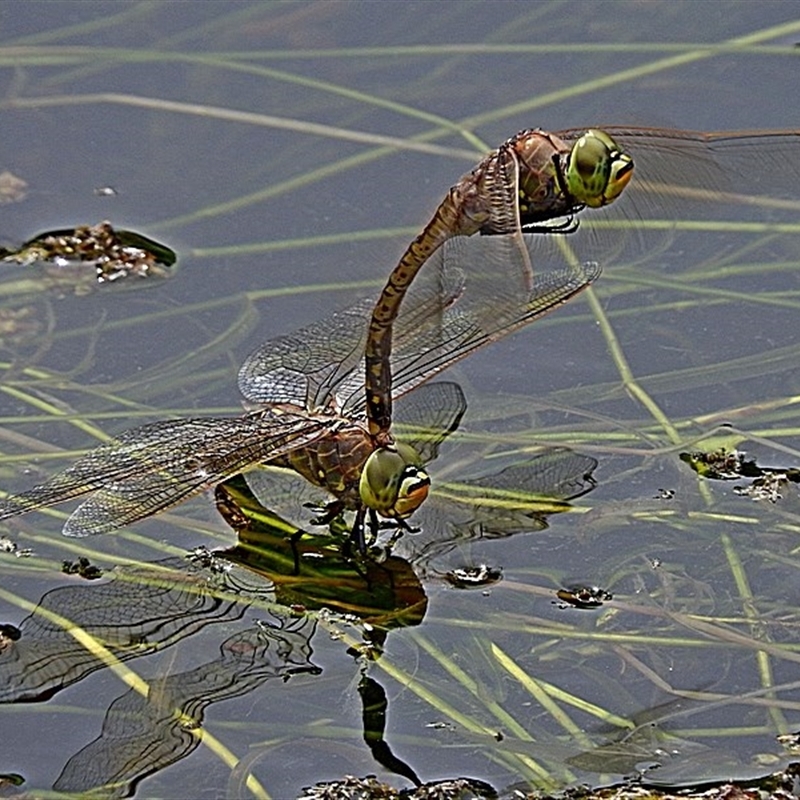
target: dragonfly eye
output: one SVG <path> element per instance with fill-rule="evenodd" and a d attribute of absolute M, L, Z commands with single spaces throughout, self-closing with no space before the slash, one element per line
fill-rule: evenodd
<path fill-rule="evenodd" d="M 403 471 L 403 475 L 399 485 L 399 489 L 392 516 L 398 519 L 404 519 L 411 515 L 424 502 L 428 495 L 431 483 L 430 478 L 425 470 L 413 465 L 408 465 Z"/>
<path fill-rule="evenodd" d="M 427 497 L 430 484 L 430 479 L 420 464 L 420 457 L 412 447 L 398 443 L 393 448 L 378 448 L 368 457 L 361 474 L 359 488 L 361 499 L 366 506 L 375 510 L 384 517 L 402 519 L 412 514 Z"/>
<path fill-rule="evenodd" d="M 578 201 L 592 208 L 598 208 L 613 202 L 622 192 L 632 177 L 634 167 L 632 158 L 627 154 L 622 152 L 613 139 L 603 131 L 593 129 L 588 131 L 576 141 L 571 150 L 565 176 L 568 192 Z"/>

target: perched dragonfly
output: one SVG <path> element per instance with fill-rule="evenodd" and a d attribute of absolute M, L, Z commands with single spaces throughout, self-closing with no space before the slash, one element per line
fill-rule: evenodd
<path fill-rule="evenodd" d="M 266 462 L 290 466 L 337 497 L 342 508 L 357 511 L 353 537 L 362 549 L 364 516 L 376 527 L 378 515 L 402 523 L 426 498 L 429 482 L 419 454 L 402 445 L 384 447 L 368 433 L 364 387 L 364 353 L 372 302 L 363 302 L 292 334 L 268 341 L 244 361 L 239 377 L 241 392 L 257 409 L 241 417 L 178 419 L 153 423 L 123 432 L 115 441 L 100 446 L 42 484 L 0 502 L 0 519 L 89 494 L 64 524 L 65 535 L 78 536 L 109 531 L 161 511 L 232 476 Z M 471 352 L 502 337 L 559 306 L 590 284 L 600 274 L 597 265 L 538 272 L 531 283 L 522 259 L 538 258 L 539 237 L 526 237 L 521 244 L 515 237 L 498 236 L 452 242 L 439 251 L 409 293 L 409 300 L 398 318 L 391 360 L 395 398 L 407 393 Z M 436 401 L 429 427 L 449 431 L 464 409 L 456 403 Z"/>
<path fill-rule="evenodd" d="M 800 131 L 752 131 L 707 133 L 653 128 L 605 127 L 601 130 L 570 129 L 551 133 L 540 130 L 523 130 L 491 153 L 451 188 L 424 229 L 407 248 L 385 286 L 373 313 L 367 350 L 366 376 L 371 430 L 378 437 L 391 423 L 391 378 L 386 357 L 392 346 L 392 326 L 409 285 L 424 263 L 448 238 L 476 234 L 518 234 L 522 231 L 570 231 L 578 225 L 574 216 L 585 207 L 596 209 L 588 223 L 593 229 L 592 250 L 580 256 L 604 263 L 620 260 L 627 244 L 633 242 L 634 257 L 654 254 L 653 231 L 663 236 L 684 220 L 697 227 L 714 219 L 730 235 L 760 211 L 764 220 L 774 225 L 785 220 L 796 229 L 800 200 Z"/>

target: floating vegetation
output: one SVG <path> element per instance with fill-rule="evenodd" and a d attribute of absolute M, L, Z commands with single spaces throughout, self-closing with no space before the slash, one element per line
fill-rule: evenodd
<path fill-rule="evenodd" d="M 774 503 L 783 498 L 782 491 L 790 483 L 800 483 L 800 468 L 787 468 L 759 467 L 754 459 L 746 458 L 742 451 L 721 449 L 709 453 L 699 452 L 681 453 L 679 457 L 701 476 L 711 479 L 727 481 L 745 478 L 754 478 L 750 485 L 734 487 L 734 493 L 740 496 L 745 496 L 757 500 L 767 500 Z"/>
<path fill-rule="evenodd" d="M 609 592 L 597 586 L 591 585 L 575 584 L 558 590 L 556 594 L 558 598 L 564 605 L 563 607 L 570 606 L 581 609 L 592 609 L 600 607 L 607 601 L 613 599 L 613 595 Z"/>
<path fill-rule="evenodd" d="M 737 480 L 743 477 L 760 477 L 764 471 L 758 467 L 754 459 L 748 459 L 742 451 L 721 448 L 715 451 L 709 452 L 698 451 L 681 453 L 679 458 L 701 476 L 709 479 L 726 481 L 731 480 Z"/>
<path fill-rule="evenodd" d="M 20 548 L 17 543 L 7 537 L 0 537 L 0 553 L 11 553 L 18 557 L 28 557 L 33 554 L 31 548 Z"/>
<path fill-rule="evenodd" d="M 69 575 L 77 575 L 87 580 L 95 580 L 103 576 L 102 568 L 92 565 L 89 559 L 85 557 L 79 557 L 76 561 L 66 560 L 62 561 L 62 573 Z"/>
<path fill-rule="evenodd" d="M 9 624 L 2 624 L 0 627 L 0 649 L 2 649 L 4 642 L 7 643 L 20 640 L 21 632 L 16 626 Z"/>
<path fill-rule="evenodd" d="M 496 800 L 499 794 L 489 785 L 482 781 L 469 778 L 448 779 L 419 785 L 412 790 L 399 791 L 371 776 L 360 778 L 347 775 L 343 780 L 318 783 L 312 787 L 306 787 L 298 800 L 371 800 L 467 800 Z"/>
<path fill-rule="evenodd" d="M 483 588 L 499 582 L 502 578 L 503 574 L 502 568 L 498 567 L 493 567 L 486 564 L 481 564 L 474 567 L 465 567 L 455 568 L 445 573 L 444 578 L 452 587 L 462 589 Z"/>
<path fill-rule="evenodd" d="M 107 220 L 96 225 L 84 225 L 69 229 L 58 229 L 39 234 L 16 249 L 0 249 L 0 260 L 25 266 L 44 263 L 49 277 L 58 279 L 58 286 L 63 289 L 73 284 L 76 295 L 86 293 L 94 282 L 99 284 L 114 283 L 127 278 L 165 277 L 167 268 L 172 267 L 177 259 L 175 252 L 166 246 L 133 231 L 117 230 Z"/>
<path fill-rule="evenodd" d="M 685 787 L 678 790 L 661 789 L 632 782 L 595 789 L 583 786 L 572 787 L 562 792 L 552 793 L 538 791 L 528 792 L 515 787 L 500 793 L 482 781 L 466 778 L 450 779 L 423 784 L 410 790 L 398 790 L 372 776 L 362 778 L 347 776 L 337 781 L 320 782 L 304 789 L 298 800 L 416 800 L 520 800 L 763 800 L 768 797 L 772 800 L 792 800 L 797 797 L 796 787 L 800 774 L 800 765 L 792 764 L 785 770 L 755 781 L 738 783 L 720 783 L 710 786 Z"/>

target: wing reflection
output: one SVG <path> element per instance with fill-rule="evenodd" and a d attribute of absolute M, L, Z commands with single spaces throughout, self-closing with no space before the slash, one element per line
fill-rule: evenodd
<path fill-rule="evenodd" d="M 103 786 L 110 789 L 109 797 L 128 797 L 143 778 L 189 755 L 200 744 L 204 712 L 209 704 L 249 693 L 268 680 L 302 673 L 319 674 L 322 670 L 310 662 L 310 642 L 317 624 L 311 619 L 276 619 L 233 635 L 221 644 L 219 657 L 192 670 L 167 676 L 152 682 L 148 698 L 132 690 L 113 701 L 106 714 L 101 735 L 70 759 L 54 785 L 55 791 L 84 792 Z"/>
<path fill-rule="evenodd" d="M 198 632 L 208 625 L 240 619 L 254 598 L 232 595 L 230 599 L 222 599 L 216 592 L 218 582 L 211 573 L 178 557 L 135 567 L 118 567 L 109 582 L 63 586 L 52 590 L 42 596 L 35 612 L 20 623 L 16 640 L 0 643 L 0 703 L 43 701 L 106 665 L 84 648 L 68 631 L 49 616 L 53 612 L 80 627 L 104 644 L 115 657 L 124 662 L 156 652 Z"/>

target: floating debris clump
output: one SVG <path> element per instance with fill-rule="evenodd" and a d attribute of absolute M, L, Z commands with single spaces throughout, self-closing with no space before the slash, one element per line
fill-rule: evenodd
<path fill-rule="evenodd" d="M 26 242 L 20 248 L 0 249 L 0 259 L 5 262 L 29 266 L 39 263 L 54 265 L 58 274 L 67 279 L 76 267 L 80 268 L 74 277 L 78 280 L 85 267 L 94 268 L 94 280 L 100 284 L 117 282 L 126 278 L 164 277 L 166 268 L 172 267 L 177 259 L 175 252 L 164 245 L 132 231 L 116 230 L 108 220 L 92 226 L 84 225 L 69 229 L 59 229 L 40 234 Z M 52 270 L 48 270 L 48 275 L 53 276 Z"/>

